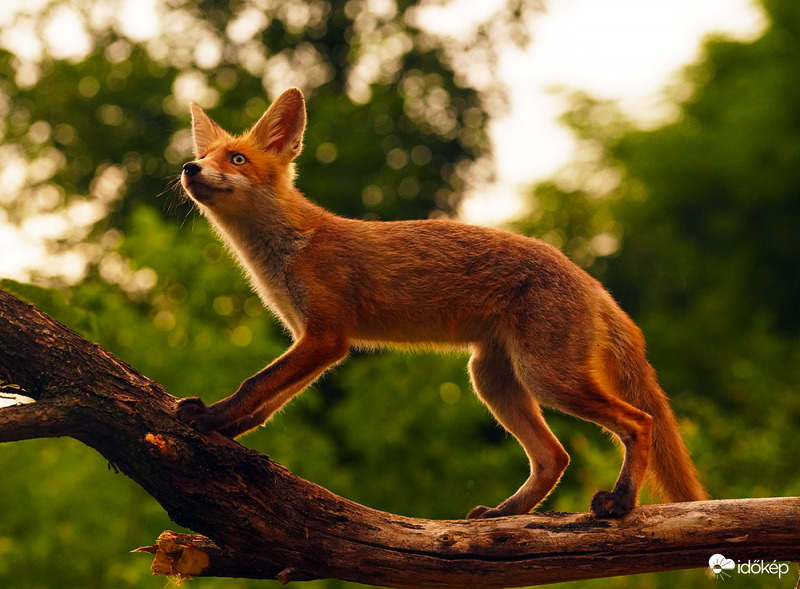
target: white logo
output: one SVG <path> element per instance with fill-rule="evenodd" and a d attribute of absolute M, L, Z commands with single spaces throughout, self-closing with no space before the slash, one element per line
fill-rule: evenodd
<path fill-rule="evenodd" d="M 723 580 L 731 575 L 724 571 L 734 571 L 739 574 L 749 575 L 750 574 L 767 574 L 776 575 L 780 578 L 789 572 L 789 567 L 788 563 L 779 563 L 774 560 L 771 562 L 746 560 L 747 562 L 739 561 L 738 565 L 734 560 L 726 558 L 721 554 L 713 554 L 709 560 L 709 569 L 716 578 Z"/>
<path fill-rule="evenodd" d="M 721 554 L 713 554 L 709 560 L 709 567 L 713 574 L 722 578 L 731 576 L 723 571 L 734 569 L 736 565 L 732 559 L 727 559 Z"/>

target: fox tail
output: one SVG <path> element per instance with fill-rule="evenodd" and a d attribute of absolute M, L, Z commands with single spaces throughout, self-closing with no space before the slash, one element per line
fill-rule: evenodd
<path fill-rule="evenodd" d="M 677 421 L 666 394 L 660 387 L 654 370 L 646 360 L 644 339 L 639 329 L 625 313 L 615 308 L 610 322 L 611 366 L 612 378 L 619 384 L 616 388 L 623 400 L 651 416 L 653 420 L 651 450 L 645 482 L 660 496 L 670 502 L 684 502 L 708 499 L 708 495 L 698 479 L 698 475 L 682 438 Z"/>

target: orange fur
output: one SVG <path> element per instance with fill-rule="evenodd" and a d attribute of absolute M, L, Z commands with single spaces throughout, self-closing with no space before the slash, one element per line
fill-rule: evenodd
<path fill-rule="evenodd" d="M 408 346 L 470 349 L 470 375 L 476 391 L 502 425 L 520 441 L 530 460 L 531 475 L 515 494 L 495 508 L 477 507 L 470 517 L 492 517 L 529 512 L 554 488 L 570 459 L 543 419 L 540 404 L 601 424 L 621 440 L 626 455 L 614 491 L 595 494 L 591 509 L 601 517 L 619 517 L 633 509 L 648 468 L 669 500 L 701 500 L 704 496 L 667 400 L 647 362 L 641 332 L 596 280 L 567 259 L 559 250 L 543 242 L 507 232 L 446 221 L 369 222 L 338 217 L 310 202 L 294 188 L 294 159 L 300 152 L 306 112 L 299 90 L 285 91 L 250 131 L 239 137 L 229 135 L 193 103 L 192 108 L 196 160 L 185 165 L 181 184 L 246 270 L 256 291 L 293 334 L 295 342 L 285 354 L 245 382 L 235 394 L 207 408 L 198 398 L 181 400 L 178 416 L 203 431 L 216 430 L 233 438 L 267 421 L 283 404 L 348 354 L 349 347 Z"/>

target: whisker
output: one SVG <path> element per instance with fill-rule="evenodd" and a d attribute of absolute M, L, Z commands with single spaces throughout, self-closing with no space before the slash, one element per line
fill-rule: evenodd
<path fill-rule="evenodd" d="M 186 222 L 191 216 L 192 220 L 192 231 L 194 227 L 194 219 L 198 217 L 197 216 L 192 214 L 197 212 L 195 208 L 191 207 L 186 213 L 180 225 L 181 230 L 182 229 L 186 223 Z"/>
<path fill-rule="evenodd" d="M 175 176 L 171 174 L 163 179 L 167 181 L 167 185 L 163 191 L 156 196 L 159 198 L 166 195 L 168 199 L 165 204 L 164 209 L 168 214 L 176 214 L 182 208 L 181 205 L 188 201 L 180 183 L 180 175 Z"/>

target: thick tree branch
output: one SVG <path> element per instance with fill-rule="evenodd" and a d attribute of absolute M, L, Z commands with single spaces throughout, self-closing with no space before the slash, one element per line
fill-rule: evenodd
<path fill-rule="evenodd" d="M 75 432 L 76 426 L 71 417 L 71 407 L 60 401 L 51 399 L 31 404 L 24 404 L 0 409 L 0 442 L 6 442 L 37 438 L 68 436 Z"/>
<path fill-rule="evenodd" d="M 68 434 L 94 448 L 157 499 L 175 522 L 207 536 L 163 535 L 157 549 L 161 570 L 197 576 L 221 575 L 279 579 L 283 581 L 330 577 L 377 585 L 400 587 L 511 587 L 597 577 L 706 566 L 711 555 L 719 552 L 731 559 L 800 560 L 800 498 L 758 499 L 643 506 L 621 520 L 597 520 L 589 514 L 536 514 L 491 520 L 432 521 L 409 518 L 376 511 L 343 499 L 314 484 L 298 478 L 267 457 L 218 435 L 203 436 L 174 419 L 175 400 L 159 385 L 26 304 L 0 290 L 0 380 L 17 384 L 37 403 L 0 409 L 0 441 Z"/>

